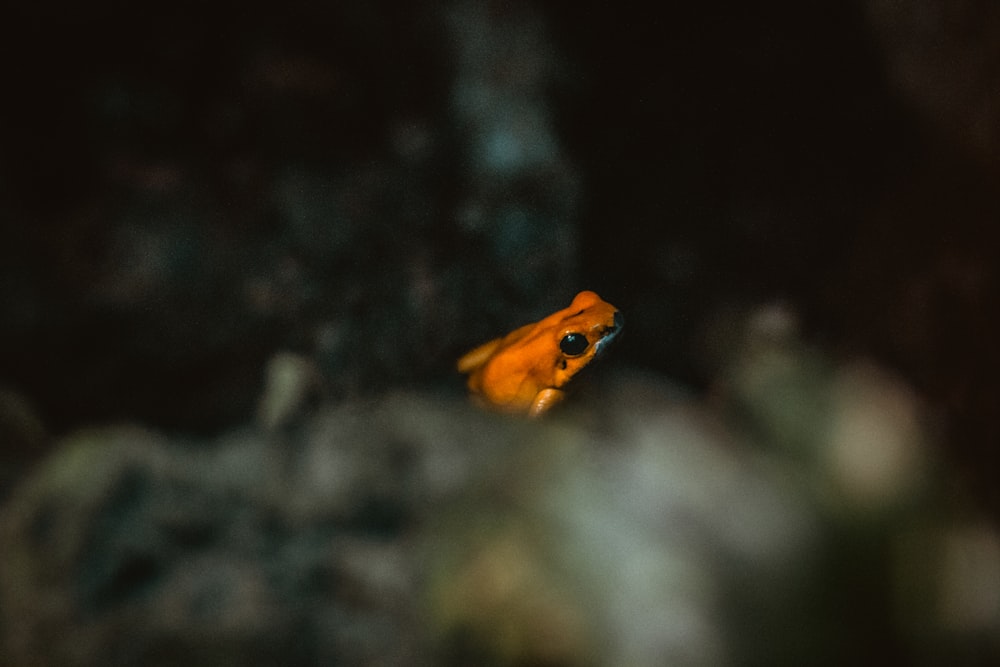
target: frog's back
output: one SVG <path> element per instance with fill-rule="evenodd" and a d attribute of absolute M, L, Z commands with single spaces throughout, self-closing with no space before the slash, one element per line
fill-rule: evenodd
<path fill-rule="evenodd" d="M 525 335 L 533 325 L 528 324 L 504 336 L 493 339 L 473 349 L 460 357 L 457 363 L 457 370 L 464 374 L 473 374 L 478 372 L 498 354 L 502 353 L 506 349 L 514 342 Z"/>

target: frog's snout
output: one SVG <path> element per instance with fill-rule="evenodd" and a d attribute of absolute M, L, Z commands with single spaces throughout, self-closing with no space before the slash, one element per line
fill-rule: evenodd
<path fill-rule="evenodd" d="M 615 311 L 613 318 L 613 324 L 604 330 L 604 335 L 595 344 L 595 348 L 594 352 L 595 356 L 601 355 L 608 346 L 618 337 L 622 330 L 624 325 L 624 318 L 620 311 Z"/>

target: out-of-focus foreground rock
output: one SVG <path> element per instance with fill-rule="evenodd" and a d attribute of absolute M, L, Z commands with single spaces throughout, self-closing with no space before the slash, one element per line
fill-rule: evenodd
<path fill-rule="evenodd" d="M 750 321 L 743 353 L 733 361 L 712 402 L 699 402 L 650 376 L 622 371 L 602 374 L 599 391 L 584 395 L 550 420 L 532 422 L 495 417 L 438 397 L 396 393 L 379 400 L 322 406 L 279 427 L 236 430 L 209 442 L 180 441 L 127 425 L 69 435 L 17 491 L 0 514 L 4 558 L 0 565 L 1 651 L 9 665 L 321 665 L 549 665 L 954 664 L 983 664 L 1000 654 L 1000 535 L 948 490 L 948 472 L 933 461 L 933 424 L 920 400 L 898 379 L 866 361 L 837 363 L 773 327 L 774 312 Z"/>

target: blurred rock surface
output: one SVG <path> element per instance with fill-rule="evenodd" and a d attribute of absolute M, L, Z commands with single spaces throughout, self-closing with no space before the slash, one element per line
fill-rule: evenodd
<path fill-rule="evenodd" d="M 760 393 L 719 395 L 722 403 L 704 405 L 652 376 L 630 372 L 602 373 L 599 391 L 585 390 L 561 412 L 541 422 L 502 418 L 438 397 L 405 393 L 317 408 L 276 430 L 240 429 L 203 443 L 172 439 L 138 427 L 116 426 L 71 434 L 14 494 L 0 512 L 4 557 L 0 564 L 1 651 L 8 665 L 328 664 L 657 665 L 845 664 L 876 660 L 905 664 L 984 664 L 1000 650 L 1000 574 L 992 561 L 999 535 L 926 478 L 895 462 L 904 441 L 921 453 L 931 432 L 911 419 L 919 405 L 876 369 L 830 362 L 808 383 L 820 392 L 815 438 L 786 440 L 786 420 L 745 404 Z M 771 396 L 788 395 L 778 385 L 818 367 L 797 361 L 800 348 L 791 346 L 781 367 L 768 362 L 753 372 L 769 379 Z M 877 388 L 873 404 L 864 387 Z"/>

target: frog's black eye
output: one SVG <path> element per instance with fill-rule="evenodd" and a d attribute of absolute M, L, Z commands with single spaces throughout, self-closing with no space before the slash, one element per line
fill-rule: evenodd
<path fill-rule="evenodd" d="M 577 356 L 583 353 L 589 346 L 589 342 L 584 334 L 576 333 L 568 333 L 560 341 L 559 346 L 562 352 L 569 356 Z"/>

